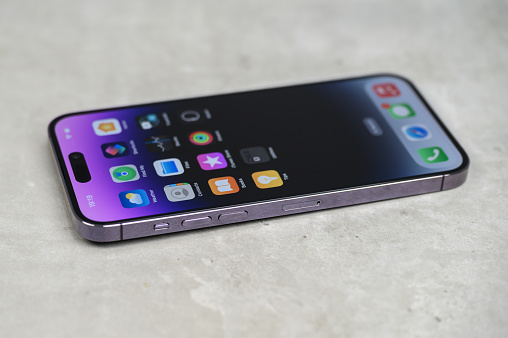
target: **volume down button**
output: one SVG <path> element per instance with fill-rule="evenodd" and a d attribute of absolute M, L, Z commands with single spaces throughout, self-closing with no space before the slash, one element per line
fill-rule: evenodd
<path fill-rule="evenodd" d="M 219 220 L 222 222 L 227 223 L 231 223 L 244 221 L 248 219 L 248 212 L 246 211 L 241 211 L 237 212 L 234 212 L 222 214 L 219 215 Z"/>
<path fill-rule="evenodd" d="M 182 226 L 189 227 L 198 227 L 210 224 L 212 219 L 210 218 L 212 217 L 200 217 L 202 218 L 197 218 L 193 219 L 185 220 L 182 221 Z"/>

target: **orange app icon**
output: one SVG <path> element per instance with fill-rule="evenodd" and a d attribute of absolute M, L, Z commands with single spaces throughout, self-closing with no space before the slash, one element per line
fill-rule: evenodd
<path fill-rule="evenodd" d="M 101 136 L 112 135 L 121 133 L 122 129 L 120 124 L 118 120 L 113 118 L 108 119 L 100 120 L 93 121 L 92 125 L 96 135 Z"/>
<path fill-rule="evenodd" d="M 211 179 L 208 182 L 210 187 L 212 191 L 215 195 L 220 195 L 236 193 L 240 190 L 238 185 L 236 181 L 233 177 L 227 176 L 228 177 L 223 177 Z"/>
<path fill-rule="evenodd" d="M 266 170 L 268 171 L 263 171 L 252 173 L 252 177 L 257 187 L 262 189 L 282 186 L 283 185 L 283 181 L 280 176 L 278 172 L 274 170 Z"/>

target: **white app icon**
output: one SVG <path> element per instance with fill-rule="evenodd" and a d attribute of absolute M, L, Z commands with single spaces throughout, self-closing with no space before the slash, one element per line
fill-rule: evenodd
<path fill-rule="evenodd" d="M 111 119 L 106 119 L 93 121 L 92 125 L 96 135 L 100 136 L 104 136 L 118 134 L 122 132 L 122 129 L 120 124 L 118 120 L 113 118 L 109 118 Z"/>
<path fill-rule="evenodd" d="M 165 193 L 169 201 L 173 202 L 177 202 L 186 200 L 190 200 L 195 198 L 195 194 L 190 184 L 186 183 L 179 183 L 177 184 L 166 185 L 164 188 Z"/>

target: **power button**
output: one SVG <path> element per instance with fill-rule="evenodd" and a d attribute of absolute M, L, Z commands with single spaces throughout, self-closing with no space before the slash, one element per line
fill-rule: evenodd
<path fill-rule="evenodd" d="M 219 221 L 227 223 L 231 223 L 244 221 L 248 219 L 248 212 L 246 211 L 239 211 L 237 212 L 233 212 L 221 214 L 219 216 Z"/>

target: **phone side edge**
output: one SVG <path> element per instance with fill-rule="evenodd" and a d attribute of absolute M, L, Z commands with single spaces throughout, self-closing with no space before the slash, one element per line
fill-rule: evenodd
<path fill-rule="evenodd" d="M 380 184 L 337 191 L 333 191 L 272 201 L 254 203 L 243 205 L 189 213 L 167 217 L 160 217 L 122 223 L 122 236 L 123 240 L 198 229 L 257 220 L 312 211 L 316 211 L 373 202 L 423 194 L 441 191 L 443 183 L 443 174 L 433 176 Z M 221 221 L 221 214 L 240 213 L 245 212 L 245 218 L 241 220 Z M 185 221 L 194 219 L 209 219 L 209 223 L 185 226 Z M 164 229 L 154 229 L 155 223 L 167 223 L 168 227 Z M 301 206 L 311 202 L 316 202 L 313 207 L 305 207 L 284 208 L 288 206 Z"/>

